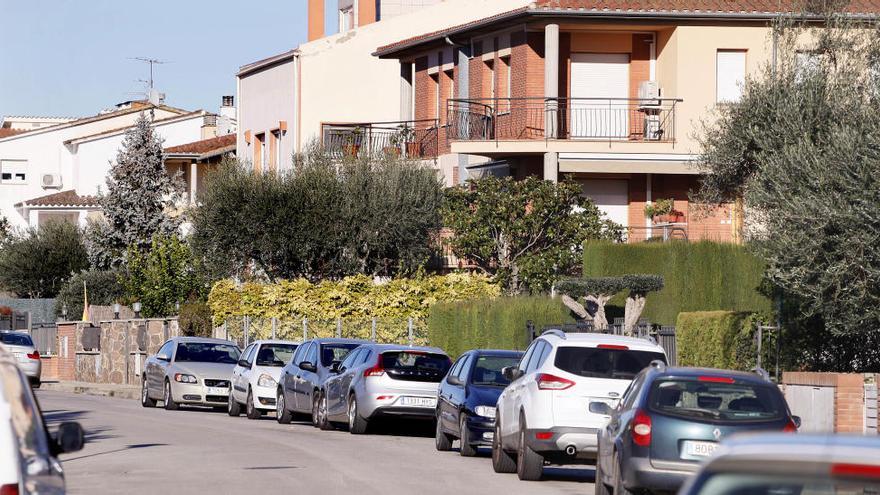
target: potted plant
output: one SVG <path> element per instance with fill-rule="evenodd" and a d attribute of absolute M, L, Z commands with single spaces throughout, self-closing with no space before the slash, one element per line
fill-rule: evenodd
<path fill-rule="evenodd" d="M 348 156 L 355 157 L 358 155 L 362 141 L 363 130 L 359 125 L 350 130 L 346 135 L 344 149 Z"/>
<path fill-rule="evenodd" d="M 399 148 L 403 147 L 408 157 L 420 156 L 420 144 L 416 140 L 416 134 L 414 129 L 405 123 L 399 126 L 397 131 L 393 137 L 392 143 L 396 145 Z"/>
<path fill-rule="evenodd" d="M 682 214 L 674 209 L 674 202 L 672 198 L 668 198 L 664 199 L 659 199 L 645 206 L 645 216 L 653 219 L 654 222 L 661 223 L 670 223 L 679 222 L 683 216 Z"/>

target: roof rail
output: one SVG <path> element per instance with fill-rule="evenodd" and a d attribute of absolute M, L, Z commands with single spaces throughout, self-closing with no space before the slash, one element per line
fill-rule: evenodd
<path fill-rule="evenodd" d="M 561 339 L 565 339 L 567 338 L 566 333 L 559 329 L 547 329 L 541 333 L 542 337 L 544 335 L 554 335 L 560 337 Z"/>
<path fill-rule="evenodd" d="M 772 381 L 770 375 L 767 370 L 764 369 L 760 367 L 756 367 L 749 370 L 752 372 L 758 375 L 762 378 L 767 381 Z"/>

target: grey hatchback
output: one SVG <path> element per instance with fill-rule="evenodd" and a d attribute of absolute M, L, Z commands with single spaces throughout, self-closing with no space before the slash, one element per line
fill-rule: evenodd
<path fill-rule="evenodd" d="M 655 362 L 636 376 L 616 408 L 612 410 L 605 405 L 604 412 L 610 416 L 608 424 L 599 431 L 595 489 L 596 495 L 622 495 L 646 491 L 672 492 L 678 489 L 698 468 L 700 462 L 713 454 L 721 439 L 735 433 L 750 431 L 796 431 L 799 419 L 791 415 L 781 390 L 762 374 L 712 369 L 671 367 Z"/>

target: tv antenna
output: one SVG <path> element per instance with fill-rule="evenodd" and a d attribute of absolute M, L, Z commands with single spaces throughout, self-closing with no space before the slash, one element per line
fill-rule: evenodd
<path fill-rule="evenodd" d="M 149 64 L 149 70 L 150 72 L 148 81 L 144 81 L 148 83 L 148 91 L 153 89 L 154 85 L 154 65 L 158 65 L 170 63 L 168 61 L 164 61 L 152 58 L 144 57 L 133 57 L 129 59 L 143 62 Z"/>

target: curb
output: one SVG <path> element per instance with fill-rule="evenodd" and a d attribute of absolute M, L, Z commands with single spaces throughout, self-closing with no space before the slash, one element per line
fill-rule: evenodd
<path fill-rule="evenodd" d="M 119 398 L 122 399 L 140 399 L 140 387 L 125 385 L 101 384 L 96 384 L 80 382 L 42 382 L 40 389 L 45 390 L 88 395 Z"/>

